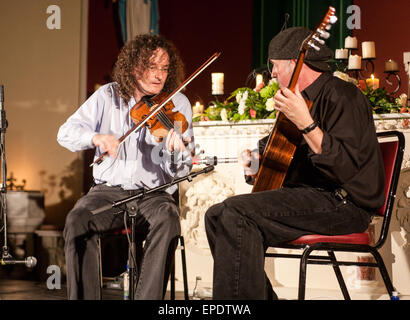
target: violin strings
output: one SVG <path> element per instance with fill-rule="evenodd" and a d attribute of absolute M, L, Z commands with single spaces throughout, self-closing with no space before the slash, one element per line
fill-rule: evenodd
<path fill-rule="evenodd" d="M 171 121 L 162 110 L 158 112 L 157 116 L 161 123 L 169 130 L 171 130 L 173 127 L 173 125 Z"/>

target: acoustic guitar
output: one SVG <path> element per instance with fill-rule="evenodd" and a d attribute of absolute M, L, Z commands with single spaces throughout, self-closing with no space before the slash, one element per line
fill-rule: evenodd
<path fill-rule="evenodd" d="M 302 135 L 295 125 L 281 113 L 280 113 L 271 132 L 263 154 L 261 160 L 260 167 L 253 186 L 252 192 L 256 192 L 276 189 L 281 187 L 283 183 L 297 147 L 301 141 Z M 315 29 L 309 35 L 303 42 L 299 50 L 297 62 L 288 86 L 289 89 L 294 92 L 305 57 L 309 48 L 320 50 L 318 43 L 325 44 L 323 39 L 327 39 L 331 35 L 325 30 L 329 30 L 332 24 L 336 22 L 335 9 L 330 6 L 325 16 Z M 310 110 L 312 105 L 312 101 L 306 101 Z"/>

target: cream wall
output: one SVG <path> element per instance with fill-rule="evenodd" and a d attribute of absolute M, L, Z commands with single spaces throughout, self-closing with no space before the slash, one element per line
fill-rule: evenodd
<path fill-rule="evenodd" d="M 79 154 L 72 153 L 62 148 L 56 141 L 57 129 L 85 98 L 85 76 L 87 21 L 88 1 L 74 0 L 0 0 L 0 83 L 5 87 L 5 104 L 6 116 L 9 124 L 6 134 L 6 155 L 8 177 L 12 171 L 19 185 L 22 179 L 27 179 L 26 190 L 41 190 L 45 192 L 46 214 L 45 223 L 63 224 L 67 209 L 81 190 L 82 182 L 82 164 Z M 51 29 L 47 28 L 47 19 L 55 12 L 47 13 L 47 7 L 57 4 L 61 13 L 61 29 Z M 67 169 L 71 165 L 73 169 Z"/>

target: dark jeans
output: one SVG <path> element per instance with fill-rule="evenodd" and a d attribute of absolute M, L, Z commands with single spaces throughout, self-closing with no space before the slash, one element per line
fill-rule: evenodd
<path fill-rule="evenodd" d="M 123 214 L 120 209 L 110 209 L 94 216 L 91 211 L 100 208 L 117 200 L 125 198 L 136 193 L 132 191 L 125 191 L 118 187 L 110 187 L 103 185 L 98 185 L 90 189 L 88 194 L 80 198 L 67 217 L 64 232 L 68 299 L 100 299 L 101 295 L 99 275 L 99 263 L 97 239 L 100 233 L 124 227 Z M 137 232 L 146 234 L 145 242 L 135 297 L 137 299 L 162 299 L 165 291 L 166 280 L 169 275 L 171 262 L 174 256 L 176 245 L 176 240 L 180 233 L 179 211 L 172 196 L 164 192 L 160 192 L 147 195 L 141 199 L 129 202 L 127 206 L 137 206 Z"/>
<path fill-rule="evenodd" d="M 266 299 L 266 276 L 264 272 L 264 254 L 268 246 L 272 246 L 293 240 L 299 237 L 310 233 L 332 235 L 364 232 L 370 223 L 371 215 L 367 212 L 357 207 L 349 201 L 345 203 L 335 197 L 333 193 L 311 188 L 283 188 L 271 191 L 260 192 L 235 196 L 227 199 L 223 202 L 210 207 L 206 213 L 205 220 L 206 232 L 214 260 L 213 299 Z"/>

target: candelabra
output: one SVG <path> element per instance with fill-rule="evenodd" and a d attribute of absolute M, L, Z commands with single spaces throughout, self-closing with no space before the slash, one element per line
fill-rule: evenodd
<path fill-rule="evenodd" d="M 393 82 L 392 82 L 389 80 L 392 76 L 394 80 L 395 78 L 397 82 L 397 85 L 395 89 L 390 93 L 393 94 L 394 94 L 398 92 L 401 85 L 401 79 L 398 73 L 398 71 L 384 71 L 385 75 L 386 73 L 386 77 L 385 79 L 387 83 L 391 86 L 393 86 Z"/>
<path fill-rule="evenodd" d="M 370 75 L 375 73 L 374 72 L 375 68 L 374 63 L 375 58 L 363 58 L 361 59 L 365 61 L 364 66 L 365 67 L 364 71 Z M 362 76 L 364 77 L 363 73 Z M 369 68 L 370 65 L 370 70 Z"/>
<path fill-rule="evenodd" d="M 347 73 L 354 78 L 360 83 L 364 83 L 364 81 L 359 79 L 366 79 L 366 84 L 371 88 L 376 90 L 379 86 L 379 80 L 374 76 L 375 68 L 374 61 L 376 57 L 375 44 L 373 41 L 366 41 L 362 43 L 362 50 L 363 58 L 351 52 L 358 49 L 356 37 L 346 37 L 345 42 L 345 49 L 336 49 L 335 56 L 335 61 L 337 70 Z M 385 64 L 385 80 L 388 85 L 394 89 L 389 94 L 393 95 L 399 91 L 401 84 L 401 80 L 398 71 L 398 66 L 396 62 L 390 59 Z M 397 86 L 393 83 L 396 82 Z"/>
<path fill-rule="evenodd" d="M 336 66 L 336 70 L 339 71 L 346 73 L 347 71 L 348 64 L 347 63 L 348 59 L 346 58 L 335 58 L 334 62 Z"/>

